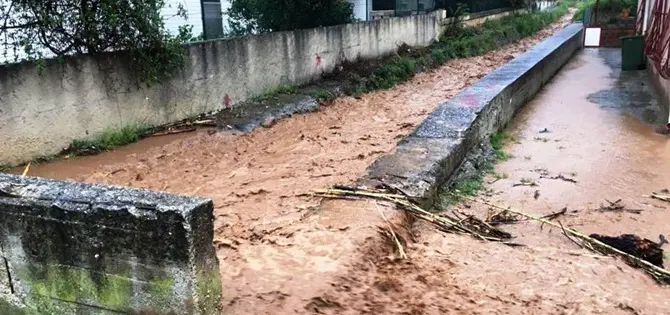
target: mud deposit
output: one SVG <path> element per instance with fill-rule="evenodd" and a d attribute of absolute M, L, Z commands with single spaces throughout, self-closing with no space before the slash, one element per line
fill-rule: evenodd
<path fill-rule="evenodd" d="M 249 134 L 235 134 L 231 132 L 202 133 L 161 146 L 138 144 L 120 156 L 113 153 L 61 162 L 54 166 L 48 164 L 34 167 L 30 174 L 133 186 L 184 194 L 212 197 L 216 207 L 216 225 L 215 240 L 221 265 L 225 314 L 331 313 L 335 314 L 488 313 L 480 303 L 485 301 L 489 310 L 495 307 L 514 307 L 535 309 L 534 295 L 518 288 L 505 293 L 495 292 L 497 283 L 511 282 L 515 285 L 536 288 L 534 280 L 525 285 L 519 276 L 487 276 L 491 289 L 468 278 L 500 268 L 502 255 L 490 264 L 480 259 L 489 250 L 495 252 L 508 250 L 495 245 L 482 244 L 464 237 L 443 236 L 424 229 L 414 236 L 423 240 L 408 247 L 412 259 L 401 262 L 393 260 L 389 247 L 378 237 L 377 226 L 385 224 L 376 209 L 385 212 L 392 220 L 400 222 L 404 217 L 388 207 L 365 201 L 321 200 L 308 195 L 311 189 L 356 181 L 375 158 L 393 151 L 397 142 L 426 117 L 437 105 L 487 73 L 523 52 L 562 25 L 558 23 L 534 37 L 480 57 L 452 61 L 434 71 L 417 75 L 414 79 L 393 89 L 366 94 L 358 98 L 340 98 L 318 112 L 295 116 Z M 530 253 L 509 249 L 507 257 L 518 259 L 519 253 L 531 257 Z M 645 276 L 627 272 L 642 281 Z M 463 264 L 473 260 L 471 269 Z M 583 259 L 594 264 L 593 258 Z"/>

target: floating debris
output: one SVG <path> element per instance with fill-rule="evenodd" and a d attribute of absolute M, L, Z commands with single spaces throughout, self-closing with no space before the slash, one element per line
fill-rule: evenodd
<path fill-rule="evenodd" d="M 560 222 L 555 223 L 545 219 L 516 210 L 500 206 L 484 200 L 480 200 L 472 197 L 462 196 L 463 199 L 480 203 L 527 218 L 527 219 L 537 221 L 550 226 L 561 229 L 567 238 L 579 246 L 606 255 L 610 254 L 615 255 L 621 258 L 629 265 L 633 267 L 642 269 L 660 283 L 666 285 L 670 284 L 670 272 L 662 267 L 663 250 L 660 248 L 663 242 L 655 243 L 648 240 L 641 239 L 636 236 L 623 238 L 631 239 L 625 242 L 634 241 L 630 249 L 637 250 L 631 253 L 621 248 L 611 245 L 592 236 L 599 236 L 601 240 L 606 240 L 605 237 L 595 234 L 588 236 L 574 229 L 564 227 Z M 660 266 L 658 258 L 660 252 Z"/>
<path fill-rule="evenodd" d="M 397 208 L 410 213 L 417 218 L 422 219 L 433 224 L 439 229 L 446 232 L 455 233 L 468 234 L 485 241 L 504 242 L 512 237 L 509 233 L 502 231 L 475 217 L 471 216 L 464 218 L 451 216 L 445 213 L 437 214 L 426 211 L 413 202 L 409 197 L 403 194 L 394 194 L 386 192 L 382 190 L 371 190 L 364 188 L 345 186 L 338 186 L 338 188 L 330 189 L 318 189 L 313 191 L 317 196 L 331 198 L 359 199 L 364 198 L 368 198 L 390 202 L 396 205 Z"/>
<path fill-rule="evenodd" d="M 605 201 L 610 204 L 606 205 L 601 205 L 599 209 L 602 212 L 627 212 L 635 214 L 639 214 L 644 210 L 642 209 L 628 209 L 621 203 L 623 199 L 619 199 L 614 202 L 610 201 L 606 199 Z"/>
<path fill-rule="evenodd" d="M 663 263 L 663 250 L 660 245 L 660 244 L 647 239 L 643 239 L 636 235 L 632 234 L 624 234 L 615 237 L 596 234 L 591 234 L 590 237 L 610 246 L 624 252 L 639 258 L 661 268 L 664 268 Z"/>
<path fill-rule="evenodd" d="M 647 197 L 651 197 L 653 199 L 662 200 L 660 201 L 670 202 L 670 192 L 668 189 L 664 189 L 659 192 L 654 192 L 649 196 Z"/>
<path fill-rule="evenodd" d="M 561 216 L 567 213 L 568 208 L 566 207 L 564 207 L 564 208 L 557 212 L 549 214 L 549 215 L 542 216 L 541 219 L 545 219 L 550 221 L 556 219 Z"/>
<path fill-rule="evenodd" d="M 519 216 L 507 211 L 501 211 L 487 217 L 486 222 L 494 226 L 504 224 L 512 224 L 517 222 L 520 221 Z"/>
<path fill-rule="evenodd" d="M 534 187 L 538 186 L 536 182 L 533 180 L 525 178 L 522 178 L 519 183 L 517 183 L 513 184 L 513 187 L 523 186 Z"/>
<path fill-rule="evenodd" d="M 561 174 L 559 174 L 559 175 L 551 177 L 546 175 L 541 175 L 540 179 L 541 178 L 543 179 L 562 180 L 567 182 L 576 183 L 578 182 L 575 179 L 567 177 Z"/>

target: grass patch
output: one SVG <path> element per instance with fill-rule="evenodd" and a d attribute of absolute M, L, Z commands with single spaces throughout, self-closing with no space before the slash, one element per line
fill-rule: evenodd
<path fill-rule="evenodd" d="M 74 140 L 67 151 L 76 155 L 88 154 L 98 152 L 107 151 L 116 147 L 136 142 L 146 135 L 149 132 L 150 128 L 140 125 L 131 124 L 120 128 L 107 128 L 102 132 L 91 137 L 79 140 Z"/>
<path fill-rule="evenodd" d="M 410 47 L 402 44 L 398 50 L 399 55 L 376 61 L 361 61 L 343 64 L 343 69 L 334 75 L 343 77 L 346 81 L 345 93 L 354 96 L 380 89 L 390 89 L 398 84 L 409 80 L 417 73 L 439 67 L 451 59 L 478 56 L 537 33 L 545 27 L 554 22 L 567 13 L 570 5 L 575 3 L 572 1 L 564 1 L 552 10 L 520 14 L 515 14 L 498 19 L 491 19 L 478 26 L 466 26 L 461 23 L 450 24 L 445 29 L 439 41 L 427 47 Z"/>
<path fill-rule="evenodd" d="M 504 161 L 509 159 L 513 156 L 504 151 L 504 146 L 506 142 L 510 141 L 514 141 L 513 137 L 509 136 L 502 132 L 497 133 L 492 135 L 490 139 L 491 144 L 495 154 L 496 160 Z"/>
<path fill-rule="evenodd" d="M 290 95 L 295 94 L 299 92 L 299 88 L 297 85 L 285 84 L 281 84 L 273 88 L 269 89 L 263 94 L 252 99 L 258 101 L 269 100 L 267 99 L 275 98 L 281 95 Z"/>
<path fill-rule="evenodd" d="M 297 93 L 298 89 L 299 88 L 295 85 L 282 84 L 266 92 L 266 96 L 275 96 L 281 94 L 293 94 Z"/>
<path fill-rule="evenodd" d="M 462 196 L 474 196 L 483 188 L 484 182 L 484 172 L 480 172 L 470 177 L 462 179 L 454 183 L 450 188 L 442 190 L 438 195 L 437 207 L 433 207 L 435 211 L 441 211 L 445 208 L 459 203 L 462 199 Z"/>
<path fill-rule="evenodd" d="M 447 189 L 440 192 L 437 205 L 437 212 L 448 206 L 454 205 L 461 201 L 462 196 L 475 196 L 484 186 L 484 180 L 487 173 L 498 180 L 506 179 L 510 176 L 505 173 L 498 173 L 495 171 L 494 162 L 508 159 L 512 156 L 504 151 L 505 144 L 509 141 L 515 141 L 514 137 L 508 135 L 503 132 L 494 133 L 490 138 L 490 142 L 494 152 L 494 160 L 486 165 L 478 172 L 468 177 L 459 180 L 454 183 Z"/>

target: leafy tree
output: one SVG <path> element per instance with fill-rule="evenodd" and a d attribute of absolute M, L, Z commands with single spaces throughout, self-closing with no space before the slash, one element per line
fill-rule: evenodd
<path fill-rule="evenodd" d="M 228 13 L 232 35 L 239 35 L 310 28 L 350 23 L 354 21 L 353 10 L 353 5 L 345 0 L 232 0 L 231 7 Z"/>
<path fill-rule="evenodd" d="M 187 60 L 186 52 L 180 44 L 192 37 L 190 27 L 181 27 L 179 34 L 169 34 L 165 27 L 161 10 L 165 5 L 164 0 L 0 0 L 0 51 L 7 60 L 10 54 L 14 56 L 14 62 L 22 59 L 34 60 L 43 62 L 44 57 L 55 57 L 60 58 L 71 55 L 86 54 L 94 55 L 114 51 L 126 51 L 132 64 L 129 68 L 137 71 L 141 81 L 154 82 L 169 76 L 177 69 L 183 66 Z M 181 7 L 178 14 L 185 17 L 186 12 Z"/>

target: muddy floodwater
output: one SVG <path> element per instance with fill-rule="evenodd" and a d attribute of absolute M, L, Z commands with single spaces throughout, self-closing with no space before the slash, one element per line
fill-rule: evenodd
<path fill-rule="evenodd" d="M 588 234 L 594 233 L 617 236 L 626 233 L 635 234 L 653 241 L 659 241 L 659 234 L 670 235 L 670 204 L 649 198 L 650 193 L 670 187 L 670 137 L 655 133 L 655 123 L 664 123 L 668 112 L 658 104 L 645 72 L 620 73 L 620 51 L 615 49 L 587 49 L 577 54 L 540 94 L 523 109 L 506 131 L 509 139 L 505 149 L 512 157 L 496 166 L 497 175 L 486 177 L 487 186 L 478 198 L 506 207 L 537 215 L 547 215 L 567 208 L 566 214 L 556 219 L 562 224 Z M 526 247 L 516 248 L 487 244 L 465 237 L 446 235 L 426 226 L 416 228 L 419 257 L 413 260 L 414 272 L 395 272 L 388 276 L 407 285 L 412 283 L 412 278 L 426 275 L 425 269 L 450 267 L 444 272 L 447 284 L 436 289 L 444 295 L 461 295 L 443 302 L 469 314 L 670 314 L 670 288 L 659 286 L 652 278 L 617 259 L 601 256 L 580 248 L 565 237 L 561 231 L 533 222 L 523 221 L 501 227 L 515 237 L 514 241 Z M 492 211 L 491 207 L 475 202 L 466 202 L 454 208 L 464 212 L 484 217 Z M 624 205 L 625 211 L 602 211 L 600 205 L 609 206 L 608 200 Z M 668 255 L 670 248 L 666 243 L 665 266 L 670 262 Z M 438 257 L 446 264 L 434 264 Z"/>
<path fill-rule="evenodd" d="M 498 181 L 491 186 L 495 189 L 505 189 L 510 200 L 515 200 L 515 206 L 539 210 L 566 206 L 570 209 L 596 209 L 607 199 L 614 201 L 620 199 L 629 207 L 648 211 L 619 221 L 624 225 L 599 232 L 616 233 L 636 231 L 651 239 L 657 239 L 659 233 L 670 233 L 670 225 L 658 219 L 658 215 L 669 214 L 645 196 L 670 186 L 670 137 L 655 133 L 655 125 L 667 121 L 667 113 L 659 103 L 645 72 L 620 73 L 620 51 L 615 49 L 587 49 L 578 54 L 554 80 L 553 84 L 541 92 L 517 117 L 507 132 L 511 139 L 508 149 L 513 158 L 498 165 L 498 171 L 513 176 Z M 514 182 L 523 178 L 536 182 L 536 187 L 519 186 L 509 189 Z M 599 221 L 610 219 L 610 215 L 595 214 L 591 217 L 581 219 Z M 544 179 L 559 175 L 574 179 L 577 183 L 559 179 Z M 534 199 L 536 189 L 541 195 Z"/>
<path fill-rule="evenodd" d="M 295 116 L 249 134 L 235 134 L 230 132 L 186 134 L 141 143 L 93 157 L 78 158 L 34 166 L 30 174 L 138 187 L 213 198 L 215 206 L 215 244 L 220 262 L 225 314 L 637 314 L 670 314 L 670 290 L 658 286 L 646 275 L 617 260 L 581 250 L 556 231 L 525 221 L 505 228 L 527 247 L 514 248 L 492 243 L 484 243 L 463 235 L 445 234 L 419 222 L 413 224 L 389 206 L 366 201 L 324 200 L 311 196 L 309 190 L 354 182 L 377 157 L 386 154 L 439 104 L 479 78 L 523 52 L 565 24 L 565 19 L 531 38 L 480 57 L 453 60 L 435 71 L 424 73 L 393 89 L 366 94 L 358 99 L 342 97 L 315 113 Z M 669 138 L 655 133 L 653 124 L 667 118 L 641 78 L 640 87 L 616 70 L 617 51 L 587 50 L 580 52 L 520 114 L 507 132 L 511 137 L 506 149 L 514 157 L 495 167 L 502 179 L 487 178 L 488 186 L 481 197 L 536 214 L 547 214 L 565 207 L 576 211 L 562 219 L 564 224 L 589 233 L 613 234 L 634 233 L 656 241 L 658 234 L 670 234 L 670 205 L 643 196 L 670 186 Z M 378 236 L 378 227 L 386 224 L 379 213 L 407 227 L 409 260 L 397 260 Z M 640 213 L 603 213 L 596 210 L 606 199 L 622 201 L 629 208 L 643 209 Z M 459 210 L 483 216 L 489 209 L 477 204 L 460 204 Z M 536 186 L 513 186 L 522 179 L 536 182 Z M 562 175 L 577 182 L 542 178 Z"/>

